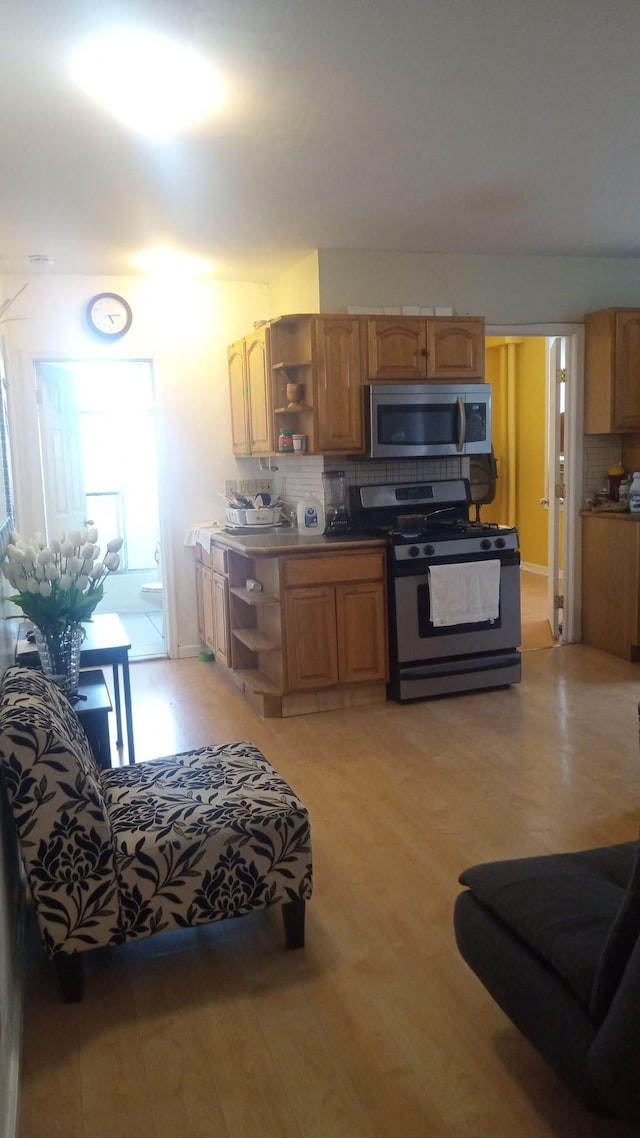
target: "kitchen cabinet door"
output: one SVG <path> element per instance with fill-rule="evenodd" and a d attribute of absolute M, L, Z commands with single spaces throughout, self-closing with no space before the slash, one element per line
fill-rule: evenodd
<path fill-rule="evenodd" d="M 617 309 L 611 308 L 587 314 L 585 318 L 585 377 L 584 428 L 586 434 L 599 434 L 640 431 L 640 309 Z"/>
<path fill-rule="evenodd" d="M 230 346 L 227 353 L 230 393 L 232 439 L 232 449 L 234 454 L 240 456 L 246 456 L 250 455 L 248 416 L 248 408 L 244 341 L 238 341 Z"/>
<path fill-rule="evenodd" d="M 386 612 L 384 588 L 382 583 L 370 582 L 336 585 L 336 610 L 339 678 L 341 682 L 349 683 L 387 679 L 387 659 Z"/>
<path fill-rule="evenodd" d="M 230 641 L 229 618 L 228 581 L 222 574 L 214 572 L 212 576 L 211 589 L 211 595 L 213 614 L 213 631 L 214 643 L 213 650 L 217 661 L 228 667 L 230 666 Z"/>
<path fill-rule="evenodd" d="M 269 327 L 261 327 L 245 339 L 245 362 L 248 415 L 249 451 L 252 456 L 268 455 L 274 453 L 274 437 L 269 350 Z"/>
<path fill-rule="evenodd" d="M 203 618 L 204 642 L 209 649 L 215 653 L 215 610 L 213 586 L 213 571 L 207 566 L 203 565 L 201 578 L 202 582 L 202 604 Z"/>
<path fill-rule="evenodd" d="M 315 320 L 313 349 L 316 381 L 317 425 L 318 448 L 321 454 L 363 452 L 364 446 L 362 391 L 363 368 L 361 337 L 362 324 L 357 318 L 339 317 Z"/>
<path fill-rule="evenodd" d="M 427 372 L 426 322 L 420 319 L 404 318 L 377 317 L 367 320 L 368 366 L 368 378 L 374 380 L 425 380 Z"/>
<path fill-rule="evenodd" d="M 285 617 L 287 664 L 287 686 L 289 691 L 303 691 L 335 686 L 338 682 L 338 659 L 336 625 L 335 590 L 331 585 L 287 590 L 285 597 Z"/>
<path fill-rule="evenodd" d="M 464 320 L 454 317 L 435 317 L 427 320 L 427 362 L 426 373 L 427 379 L 439 382 L 455 382 L 467 380 L 476 382 L 484 380 L 485 340 L 483 318 L 471 318 Z"/>

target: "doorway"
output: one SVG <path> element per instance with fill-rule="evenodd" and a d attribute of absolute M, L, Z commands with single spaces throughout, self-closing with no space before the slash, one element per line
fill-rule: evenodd
<path fill-rule="evenodd" d="M 549 326 L 489 330 L 487 338 L 487 380 L 492 383 L 496 413 L 492 427 L 499 470 L 494 504 L 482 510 L 486 520 L 518 526 L 523 567 L 522 578 L 523 648 L 545 647 L 580 639 L 580 559 L 578 519 L 582 490 L 582 459 L 580 365 L 582 354 L 582 333 L 574 326 Z"/>
<path fill-rule="evenodd" d="M 131 641 L 131 660 L 166 656 L 165 616 L 160 529 L 154 386 L 151 360 L 57 361 L 35 361 L 44 509 L 48 539 L 63 531 L 83 530 L 89 519 L 97 526 L 103 550 L 110 537 L 124 537 L 120 569 L 109 577 L 104 598 L 96 611 L 118 613 Z"/>

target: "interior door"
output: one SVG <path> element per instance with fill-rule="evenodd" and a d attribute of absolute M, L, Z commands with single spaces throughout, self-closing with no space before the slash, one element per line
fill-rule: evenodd
<path fill-rule="evenodd" d="M 564 547 L 565 460 L 564 447 L 564 418 L 566 373 L 565 364 L 565 342 L 561 336 L 548 340 L 547 407 L 547 486 L 545 503 L 548 507 L 548 620 L 553 636 L 561 641 L 563 633 L 564 600 L 563 591 Z"/>
<path fill-rule="evenodd" d="M 78 409 L 73 371 L 62 364 L 39 361 L 36 365 L 36 382 L 39 417 L 39 430 L 47 536 L 49 540 L 58 533 L 82 530 L 85 524 L 86 500 Z"/>

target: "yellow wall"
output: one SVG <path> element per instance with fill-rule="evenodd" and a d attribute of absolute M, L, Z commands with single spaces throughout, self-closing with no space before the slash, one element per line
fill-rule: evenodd
<path fill-rule="evenodd" d="M 547 511 L 539 504 L 546 491 L 546 341 L 544 337 L 511 338 L 503 337 L 487 337 L 486 378 L 492 384 L 493 424 L 493 442 L 498 468 L 498 478 L 495 502 L 482 508 L 483 520 L 518 525 L 522 560 L 533 565 L 546 567 L 548 563 Z"/>
<path fill-rule="evenodd" d="M 280 274 L 269 282 L 271 318 L 293 313 L 314 313 L 320 311 L 318 252 L 316 250 Z"/>

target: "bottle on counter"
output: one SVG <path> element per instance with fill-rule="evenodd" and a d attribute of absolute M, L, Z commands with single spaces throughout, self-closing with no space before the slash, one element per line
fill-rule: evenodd
<path fill-rule="evenodd" d="M 324 508 L 321 502 L 309 491 L 303 499 L 298 503 L 297 510 L 298 531 L 301 535 L 322 536 L 325 528 L 325 521 Z"/>
<path fill-rule="evenodd" d="M 627 474 L 620 482 L 618 493 L 618 501 L 628 509 L 629 507 L 629 495 L 631 482 L 631 478 Z"/>
<path fill-rule="evenodd" d="M 633 475 L 633 479 L 630 486 L 629 493 L 629 512 L 640 513 L 640 471 L 635 471 Z"/>

